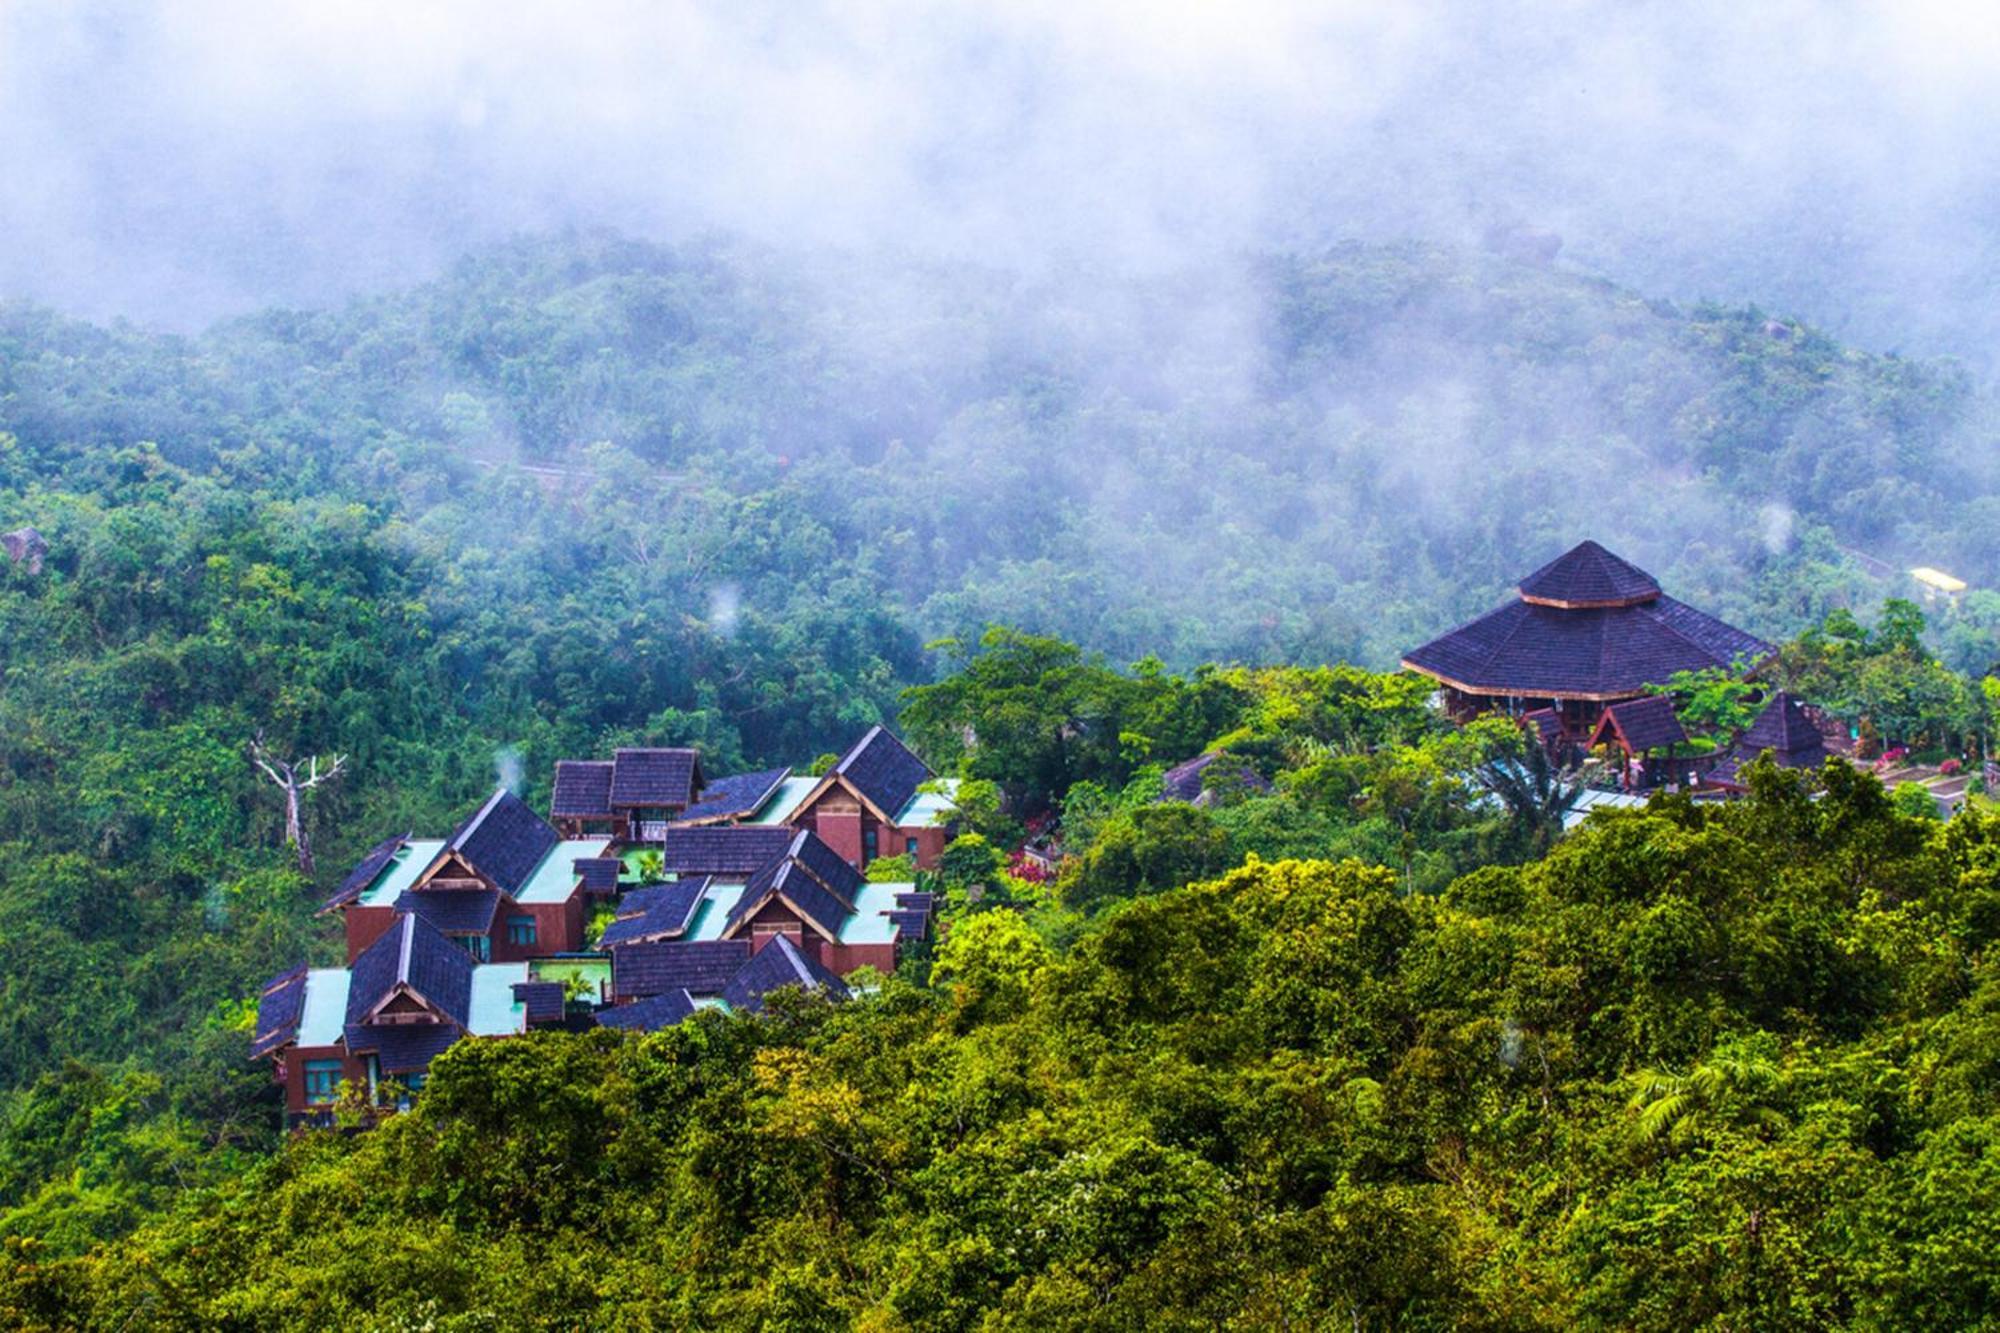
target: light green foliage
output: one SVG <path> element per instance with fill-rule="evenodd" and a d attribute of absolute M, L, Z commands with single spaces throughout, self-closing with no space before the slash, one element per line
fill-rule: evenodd
<path fill-rule="evenodd" d="M 1726 746 L 1755 721 L 1763 688 L 1740 673 L 1711 667 L 1696 671 L 1675 672 L 1664 685 L 1652 687 L 1652 692 L 1674 696 L 1677 716 L 1692 740 L 1706 744 L 1711 749 Z"/>
<path fill-rule="evenodd" d="M 1779 683 L 1888 743 L 1949 752 L 1990 732 L 1992 712 L 1986 694 L 1928 654 L 1922 643 L 1923 615 L 1914 605 L 1892 599 L 1885 608 L 1881 623 L 1871 632 L 1844 610 L 1834 612 L 1821 624 L 1781 647 L 1774 674 Z"/>
<path fill-rule="evenodd" d="M 1935 819 L 1939 817 L 1936 800 L 1926 787 L 1916 781 L 1905 781 L 1897 785 L 1891 794 L 1892 804 L 1900 813 L 1918 818 Z"/>
<path fill-rule="evenodd" d="M 1012 910 L 952 921 L 928 988 L 891 977 L 844 1006 L 781 994 L 760 1019 L 711 1014 L 655 1036 L 550 1033 L 460 1045 L 438 1061 L 417 1109 L 364 1136 L 309 1136 L 175 1204 L 115 1188 L 97 1198 L 140 1215 L 102 1215 L 74 1188 L 39 1192 L 15 1229 L 58 1239 L 0 1251 L 0 1312 L 23 1327 L 115 1327 L 130 1321 L 302 1328 L 393 1320 L 518 1326 L 1207 1327 L 1955 1327 L 1976 1324 L 1998 1295 L 1988 1244 L 2000 1121 L 1990 1074 L 2000 1055 L 2000 984 L 1986 955 L 2000 817 L 1908 820 L 1868 776 L 1830 766 L 1816 800 L 1797 775 L 1753 764 L 1751 800 L 1722 808 L 1679 803 L 1598 818 L 1528 865 L 1484 868 L 1437 896 L 1405 893 L 1397 872 L 1352 861 L 1252 862 L 1207 881 L 1120 901 L 1057 948 Z M 17 1111 L 0 1183 L 40 1178 L 31 1158 L 55 1149 L 88 1164 L 136 1161 L 117 1091 L 76 1076 L 44 1084 Z M 139 1229 L 86 1255 L 74 1236 Z"/>
<path fill-rule="evenodd" d="M 913 882 L 917 874 L 913 858 L 906 854 L 876 858 L 864 867 L 864 877 L 871 882 L 904 883 Z"/>

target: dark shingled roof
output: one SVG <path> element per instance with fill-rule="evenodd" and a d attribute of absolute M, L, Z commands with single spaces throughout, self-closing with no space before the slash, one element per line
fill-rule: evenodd
<path fill-rule="evenodd" d="M 684 807 L 693 803 L 701 783 L 698 756 L 694 750 L 682 748 L 622 748 L 615 751 L 614 770 L 609 793 L 610 805 L 615 808 L 646 807 Z"/>
<path fill-rule="evenodd" d="M 843 777 L 887 818 L 895 819 L 921 784 L 935 776 L 898 738 L 878 724 L 869 730 L 838 762 L 833 771 Z"/>
<path fill-rule="evenodd" d="M 290 1044 L 296 1039 L 303 1010 L 308 968 L 300 966 L 271 978 L 266 982 L 260 994 L 250 1054 L 251 1059 L 262 1058 Z"/>
<path fill-rule="evenodd" d="M 1520 722 L 1533 727 L 1544 749 L 1553 747 L 1561 738 L 1562 728 L 1560 716 L 1552 709 L 1544 708 L 1530 711 L 1521 715 Z"/>
<path fill-rule="evenodd" d="M 1205 774 L 1209 768 L 1225 757 L 1217 752 L 1207 752 L 1168 770 L 1163 776 L 1162 799 L 1193 804 L 1203 794 Z M 1268 792 L 1272 785 L 1254 770 L 1238 762 L 1235 767 L 1245 784 L 1254 789 Z"/>
<path fill-rule="evenodd" d="M 1524 578 L 1519 585 L 1520 596 L 1529 602 L 1571 608 L 1625 606 L 1656 599 L 1662 591 L 1652 576 L 1588 539 Z"/>
<path fill-rule="evenodd" d="M 626 898 L 642 897 L 641 911 L 628 914 L 626 902 L 621 901 L 617 917 L 607 928 L 598 945 L 601 950 L 642 941 L 677 937 L 683 934 L 697 911 L 709 884 L 709 878 L 701 876 L 639 891 Z"/>
<path fill-rule="evenodd" d="M 573 868 L 582 881 L 585 893 L 616 893 L 619 877 L 623 872 L 623 860 L 617 857 L 578 857 L 573 860 Z"/>
<path fill-rule="evenodd" d="M 855 899 L 866 882 L 864 876 L 810 830 L 800 830 L 787 848 L 785 853 L 797 862 L 850 910 Z"/>
<path fill-rule="evenodd" d="M 609 818 L 612 814 L 610 798 L 614 767 L 613 761 L 579 760 L 559 760 L 556 765 L 550 812 L 552 818 Z"/>
<path fill-rule="evenodd" d="M 345 1021 L 355 1025 L 400 983 L 406 984 L 461 1026 L 467 1024 L 473 967 L 469 954 L 416 916 L 404 912 L 394 918 L 391 926 L 353 962 Z"/>
<path fill-rule="evenodd" d="M 355 901 L 376 879 L 394 856 L 409 840 L 412 834 L 407 833 L 385 839 L 370 849 L 322 906 L 322 912 L 343 907 Z"/>
<path fill-rule="evenodd" d="M 1675 712 L 1671 698 L 1662 694 L 1617 703 L 1608 707 L 1593 737 L 1593 745 L 1614 728 L 1631 752 L 1640 753 L 1686 742 L 1688 738 Z"/>
<path fill-rule="evenodd" d="M 1736 747 L 1746 760 L 1769 748 L 1777 762 L 1788 767 L 1820 766 L 1826 755 L 1824 736 L 1807 715 L 1803 705 L 1793 696 L 1781 691 L 1773 695 L 1757 718 L 1744 734 Z"/>
<path fill-rule="evenodd" d="M 792 858 L 788 857 L 774 863 L 750 881 L 729 914 L 723 932 L 726 937 L 732 935 L 772 899 L 781 896 L 803 916 L 836 940 L 842 924 L 851 913 L 851 908 L 818 882 Z"/>
<path fill-rule="evenodd" d="M 499 891 L 488 889 L 448 890 L 423 889 L 404 891 L 394 903 L 395 911 L 414 914 L 443 934 L 486 934 L 490 932 L 500 899 Z"/>
<path fill-rule="evenodd" d="M 376 1026 L 348 1024 L 345 1029 L 345 1044 L 350 1054 L 377 1053 L 380 1072 L 386 1076 L 425 1072 L 433 1059 L 454 1044 L 462 1033 L 462 1029 L 450 1023 L 420 1023 Z"/>
<path fill-rule="evenodd" d="M 824 993 L 835 999 L 847 999 L 848 990 L 838 976 L 793 944 L 788 936 L 776 935 L 731 978 L 721 996 L 733 1009 L 754 1012 L 761 1010 L 766 995 L 785 986 L 797 986 L 809 991 Z"/>
<path fill-rule="evenodd" d="M 501 787 L 451 835 L 447 847 L 508 893 L 513 895 L 525 884 L 539 864 L 561 841 L 557 831 L 508 790 Z"/>
<path fill-rule="evenodd" d="M 853 911 L 852 903 L 865 880 L 811 831 L 801 830 L 791 839 L 784 856 L 761 868 L 750 880 L 728 915 L 723 934 L 732 934 L 771 898 L 780 895 L 830 936 L 837 938 L 841 925 Z"/>
<path fill-rule="evenodd" d="M 678 1024 L 695 1013 L 696 1007 L 685 989 L 675 989 L 629 1004 L 599 1010 L 595 1018 L 600 1026 L 643 1032 L 655 1031 Z"/>
<path fill-rule="evenodd" d="M 927 936 L 934 905 L 934 895 L 924 891 L 911 891 L 895 894 L 895 909 L 888 914 L 891 921 L 898 927 L 901 938 L 908 940 L 921 940 Z"/>
<path fill-rule="evenodd" d="M 515 1001 L 523 1005 L 525 1019 L 530 1025 L 558 1022 L 564 1017 L 566 1000 L 565 988 L 562 983 L 553 981 L 514 982 L 510 988 Z"/>
<path fill-rule="evenodd" d="M 792 771 L 787 767 L 720 778 L 702 787 L 699 801 L 681 812 L 676 822 L 689 824 L 726 821 L 746 818 L 757 813 Z"/>
<path fill-rule="evenodd" d="M 678 881 L 626 890 L 618 897 L 614 911 L 615 918 L 640 917 L 663 897 L 675 891 Z"/>
<path fill-rule="evenodd" d="M 1607 699 L 1640 694 L 1646 685 L 1665 683 L 1676 671 L 1733 666 L 1738 657 L 1761 659 L 1773 651 L 1767 643 L 1662 594 L 1621 605 L 1565 609 L 1517 598 L 1407 654 L 1402 665 L 1474 693 L 1507 696 Z M 1579 578 L 1563 586 L 1572 592 L 1593 590 L 1597 585 Z"/>
<path fill-rule="evenodd" d="M 718 995 L 749 956 L 749 941 L 715 940 L 711 941 L 668 941 L 627 945 L 612 950 L 613 970 L 613 998 L 620 1000 L 646 997 L 682 988 L 696 995 Z"/>
<path fill-rule="evenodd" d="M 662 847 L 665 872 L 678 875 L 709 874 L 732 880 L 743 880 L 785 852 L 794 837 L 794 830 L 781 826 L 728 826 L 668 827 Z"/>

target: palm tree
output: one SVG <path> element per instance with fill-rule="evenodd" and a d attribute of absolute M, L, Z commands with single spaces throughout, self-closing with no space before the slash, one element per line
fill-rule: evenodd
<path fill-rule="evenodd" d="M 1532 853 L 1540 856 L 1563 831 L 1565 818 L 1573 811 L 1584 790 L 1573 769 L 1559 769 L 1541 743 L 1524 735 L 1521 745 L 1491 756 L 1478 764 L 1474 772 L 1481 786 L 1505 806 Z"/>
<path fill-rule="evenodd" d="M 1770 1104 L 1787 1086 L 1788 1078 L 1775 1059 L 1756 1050 L 1732 1045 L 1696 1065 L 1689 1073 L 1680 1075 L 1642 1069 L 1629 1077 L 1634 1090 L 1627 1107 L 1636 1114 L 1635 1129 L 1642 1142 L 1683 1146 L 1702 1130 L 1720 1122 L 1752 1125 L 1772 1133 L 1786 1128 L 1786 1118 Z"/>

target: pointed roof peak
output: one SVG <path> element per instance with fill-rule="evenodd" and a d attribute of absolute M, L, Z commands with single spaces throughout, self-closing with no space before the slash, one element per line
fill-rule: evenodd
<path fill-rule="evenodd" d="M 934 774 L 901 739 L 878 723 L 871 727 L 838 761 L 829 774 L 843 779 L 886 819 L 894 821 L 922 784 L 932 779 Z"/>
<path fill-rule="evenodd" d="M 520 889 L 560 839 L 555 830 L 506 787 L 501 785 L 451 836 L 445 846 L 511 895 Z"/>
<path fill-rule="evenodd" d="M 1588 538 L 1524 578 L 1519 586 L 1522 601 L 1566 609 L 1630 606 L 1658 599 L 1662 591 L 1651 575 Z"/>
<path fill-rule="evenodd" d="M 1778 691 L 1773 693 L 1763 709 L 1744 734 L 1739 748 L 1748 758 L 1770 749 L 1785 766 L 1812 766 L 1824 758 L 1825 740 L 1799 700 L 1787 692 Z"/>

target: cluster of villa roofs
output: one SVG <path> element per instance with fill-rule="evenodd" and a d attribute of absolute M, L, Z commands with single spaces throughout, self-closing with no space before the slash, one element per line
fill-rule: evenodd
<path fill-rule="evenodd" d="M 370 851 L 323 908 L 344 916 L 347 968 L 297 968 L 270 981 L 262 992 L 252 1056 L 273 1061 L 295 1124 L 323 1114 L 344 1082 L 377 1100 L 419 1089 L 432 1058 L 464 1036 L 503 1036 L 554 1025 L 659 1029 L 709 1006 L 755 1011 L 782 986 L 844 996 L 843 978 L 861 967 L 893 970 L 899 950 L 928 936 L 932 901 L 912 883 L 869 883 L 861 870 L 885 856 L 932 866 L 952 833 L 954 791 L 888 731 L 875 727 L 819 777 L 781 768 L 708 780 L 693 749 L 621 748 L 611 760 L 558 762 L 547 821 L 506 790 L 497 791 L 447 839 L 389 838 Z M 1664 594 L 1653 576 L 1588 540 L 1522 579 L 1514 598 L 1409 653 L 1401 665 L 1438 681 L 1444 708 L 1458 720 L 1496 711 L 1518 718 L 1556 759 L 1609 750 L 1621 756 L 1613 802 L 1662 784 L 1722 797 L 1743 791 L 1740 767 L 1765 752 L 1783 767 L 1817 767 L 1846 737 L 1794 697 L 1774 690 L 1753 725 L 1725 749 L 1695 756 L 1670 698 L 1655 691 L 1680 671 L 1753 670 L 1773 656 L 1772 645 Z M 1167 773 L 1166 798 L 1203 802 L 1212 752 Z M 608 904 L 615 915 L 597 940 L 586 939 L 589 920 Z M 1247 769 L 1234 776 L 1252 787 L 1268 785 Z"/>
<path fill-rule="evenodd" d="M 509 1036 L 540 1027 L 600 1026 L 648 1031 L 677 1023 L 705 1007 L 757 1012 L 772 991 L 789 986 L 844 999 L 846 977 L 862 967 L 893 971 L 901 951 L 929 936 L 932 899 L 912 882 L 871 882 L 861 873 L 872 861 L 901 855 L 915 867 L 932 866 L 951 835 L 953 782 L 938 779 L 898 738 L 877 726 L 817 777 L 779 769 L 707 780 L 696 751 L 670 748 L 622 748 L 608 761 L 559 761 L 547 820 L 505 788 L 496 791 L 446 838 L 390 837 L 372 848 L 321 908 L 344 919 L 347 967 L 291 969 L 266 983 L 260 998 L 251 1058 L 271 1060 L 294 1125 L 323 1120 L 346 1084 L 372 1105 L 401 1103 L 422 1086 L 432 1059 L 461 1038 Z"/>

